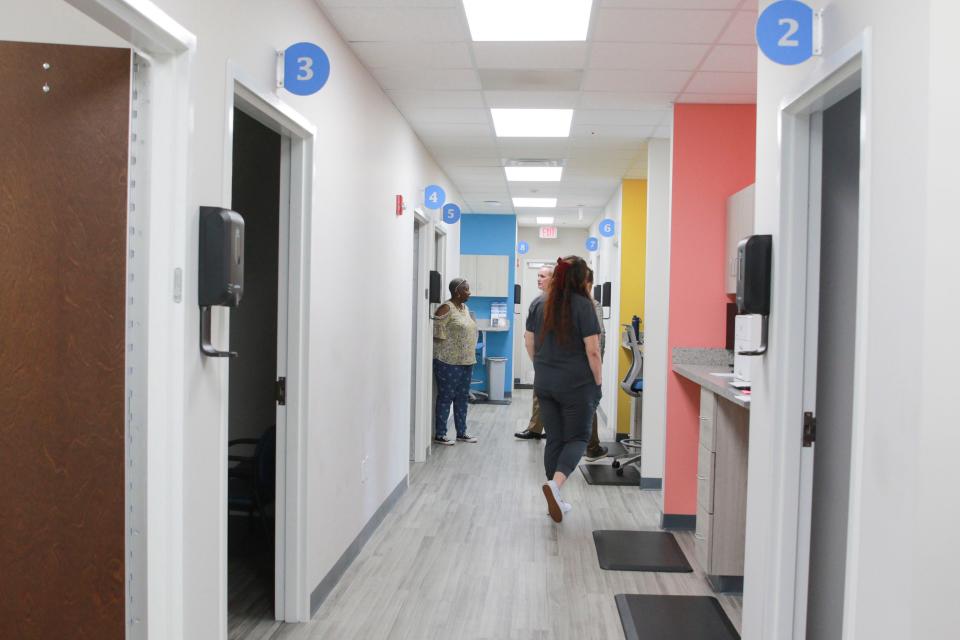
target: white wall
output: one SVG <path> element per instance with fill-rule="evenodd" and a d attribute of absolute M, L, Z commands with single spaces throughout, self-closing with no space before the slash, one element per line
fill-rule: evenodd
<path fill-rule="evenodd" d="M 222 543 L 223 484 L 217 461 L 224 455 L 225 363 L 201 358 L 197 348 L 198 309 L 189 302 L 196 300 L 197 206 L 229 204 L 222 201 L 228 59 L 267 92 L 273 88 L 277 50 L 304 39 L 319 43 L 329 55 L 333 67 L 329 84 L 315 97 L 278 96 L 317 126 L 313 219 L 310 246 L 309 407 L 306 462 L 308 469 L 307 590 L 318 584 L 408 470 L 410 338 L 410 284 L 412 208 L 421 202 L 424 185 L 440 183 L 453 201 L 461 199 L 399 113 L 311 0 L 291 0 L 281 3 L 221 0 L 159 0 L 158 6 L 198 38 L 191 90 L 193 119 L 190 141 L 190 208 L 187 220 L 184 308 L 188 333 L 182 348 L 186 360 L 184 454 L 184 636 L 190 638 L 225 638 L 225 549 Z M 4 0 L 0 38 L 86 44 L 121 44 L 66 4 L 46 0 L 20 4 Z M 459 264 L 459 226 L 447 227 L 447 277 L 454 276 Z M 410 208 L 401 219 L 394 215 L 394 194 L 403 194 Z M 360 459 L 367 457 L 368 479 L 361 484 Z"/>
<path fill-rule="evenodd" d="M 619 341 L 620 283 L 620 234 L 622 226 L 622 201 L 623 189 L 621 183 L 607 204 L 603 213 L 591 224 L 588 235 L 598 238 L 600 242 L 599 249 L 591 255 L 590 263 L 595 273 L 595 283 L 611 282 L 611 306 L 608 313 L 609 319 L 604 321 L 608 346 L 604 360 L 603 379 L 603 396 L 599 408 L 606 420 L 606 424 L 615 430 L 617 422 L 617 396 L 619 392 L 619 378 L 618 359 L 620 355 Z M 615 220 L 617 233 L 612 238 L 605 238 L 599 232 L 599 224 L 605 217 Z"/>
<path fill-rule="evenodd" d="M 952 31 L 960 18 L 956 4 L 945 0 L 905 3 L 870 0 L 810 1 L 814 7 L 826 6 L 824 54 L 828 57 L 869 27 L 872 39 L 871 94 L 863 96 L 872 111 L 869 154 L 872 176 L 865 196 L 870 202 L 870 221 L 864 232 L 870 247 L 866 286 L 868 323 L 865 356 L 865 437 L 861 445 L 862 477 L 852 482 L 853 523 L 848 540 L 855 562 L 848 566 L 847 622 L 844 639 L 952 638 L 958 625 L 955 582 L 958 569 L 957 555 L 948 546 L 949 533 L 958 530 L 958 501 L 952 483 L 958 446 L 954 365 L 960 358 L 957 334 L 956 239 L 958 235 L 956 166 L 958 94 L 954 78 L 960 47 Z M 783 363 L 782 336 L 770 333 L 770 348 L 755 377 L 750 433 L 747 557 L 744 609 L 744 637 L 777 640 L 789 637 L 789 610 L 775 608 L 783 594 L 776 589 L 777 573 L 790 567 L 788 550 L 771 547 L 770 541 L 780 524 L 770 517 L 780 459 L 775 444 L 780 433 L 799 433 L 800 417 L 779 425 L 776 410 L 783 393 L 775 372 L 799 363 Z M 774 271 L 784 243 L 779 225 L 779 188 L 778 105 L 798 93 L 823 58 L 792 68 L 777 66 L 760 56 L 758 70 L 757 195 L 756 232 L 774 234 Z M 775 325 L 778 292 L 774 289 L 771 326 Z"/>
<path fill-rule="evenodd" d="M 670 139 L 654 139 L 648 145 L 647 212 L 644 323 L 644 334 L 643 455 L 640 472 L 644 478 L 663 478 L 665 449 L 667 374 L 668 368 L 668 339 L 671 195 L 671 169 L 672 145 Z"/>
<path fill-rule="evenodd" d="M 585 245 L 589 230 L 581 228 L 570 228 L 562 227 L 558 228 L 558 237 L 554 239 L 539 239 L 539 227 L 526 227 L 520 226 L 518 230 L 518 241 L 526 241 L 530 248 L 527 254 L 520 256 L 521 260 L 550 260 L 555 261 L 559 257 L 570 255 L 578 255 L 586 258 L 588 254 Z"/>

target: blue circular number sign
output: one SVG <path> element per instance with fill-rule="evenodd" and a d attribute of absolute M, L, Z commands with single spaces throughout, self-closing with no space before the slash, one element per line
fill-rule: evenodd
<path fill-rule="evenodd" d="M 592 252 L 597 251 L 599 247 L 599 239 L 592 236 L 587 239 L 585 244 L 587 251 Z"/>
<path fill-rule="evenodd" d="M 615 232 L 615 222 L 611 219 L 607 218 L 602 221 L 599 225 L 599 231 L 602 236 L 606 237 L 610 237 L 614 236 Z"/>
<path fill-rule="evenodd" d="M 425 190 L 425 206 L 429 209 L 439 209 L 445 204 L 445 191 L 440 186 L 434 185 L 430 185 Z"/>
<path fill-rule="evenodd" d="M 529 244 L 525 241 L 520 241 L 517 246 L 517 250 L 519 254 L 523 255 L 529 252 Z"/>
<path fill-rule="evenodd" d="M 453 203 L 448 203 L 443 207 L 442 214 L 442 220 L 448 224 L 455 224 L 461 219 L 461 210 L 459 206 Z"/>
<path fill-rule="evenodd" d="M 768 6 L 759 17 L 756 28 L 756 40 L 761 51 L 772 61 L 782 65 L 794 65 L 804 62 L 813 55 L 813 9 L 799 0 L 781 0 Z"/>
<path fill-rule="evenodd" d="M 322 48 L 310 42 L 301 42 L 290 46 L 284 52 L 284 68 L 283 85 L 285 89 L 294 94 L 304 96 L 318 92 L 326 83 L 330 74 L 330 60 Z"/>

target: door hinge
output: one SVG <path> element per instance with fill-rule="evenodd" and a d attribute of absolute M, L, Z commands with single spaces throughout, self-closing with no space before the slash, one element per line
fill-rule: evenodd
<path fill-rule="evenodd" d="M 815 415 L 811 412 L 805 412 L 803 420 L 803 428 L 802 447 L 810 447 L 815 443 L 816 437 L 816 429 L 817 423 Z"/>
<path fill-rule="evenodd" d="M 277 404 L 282 406 L 286 405 L 286 377 L 279 377 L 275 384 L 275 396 Z"/>

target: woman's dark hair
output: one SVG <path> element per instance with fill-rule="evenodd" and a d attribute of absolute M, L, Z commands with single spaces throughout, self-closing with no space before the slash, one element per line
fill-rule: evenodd
<path fill-rule="evenodd" d="M 589 267 L 583 259 L 578 256 L 568 256 L 558 259 L 545 304 L 545 310 L 543 326 L 543 336 L 553 333 L 558 343 L 563 344 L 568 343 L 572 336 L 572 313 L 571 308 L 573 297 L 577 295 L 587 297 L 585 284 Z"/>
<path fill-rule="evenodd" d="M 448 288 L 452 298 L 455 297 L 457 292 L 461 286 L 468 282 L 462 278 L 455 278 L 449 282 Z"/>

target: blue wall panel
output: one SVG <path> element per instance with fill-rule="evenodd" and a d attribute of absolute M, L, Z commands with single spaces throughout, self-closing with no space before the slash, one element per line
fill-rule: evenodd
<path fill-rule="evenodd" d="M 472 297 L 467 303 L 478 319 L 490 319 L 490 303 L 507 301 L 507 317 L 510 323 L 510 330 L 506 332 L 488 332 L 487 349 L 487 356 L 501 356 L 507 358 L 504 391 L 509 394 L 512 389 L 513 374 L 512 370 L 514 325 L 515 320 L 513 295 L 516 259 L 515 250 L 517 241 L 516 234 L 516 215 L 482 214 L 466 214 L 461 217 L 460 251 L 462 255 L 500 255 L 509 256 L 510 260 L 508 298 Z M 486 368 L 479 361 L 475 368 L 473 378 L 483 382 L 474 385 L 474 389 L 487 389 Z"/>

